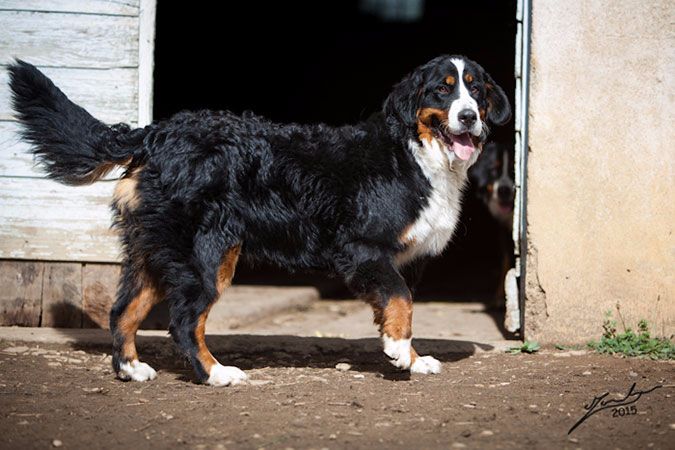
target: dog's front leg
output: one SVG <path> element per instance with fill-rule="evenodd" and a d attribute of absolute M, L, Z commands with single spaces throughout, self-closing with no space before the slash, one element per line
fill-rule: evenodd
<path fill-rule="evenodd" d="M 374 313 L 374 321 L 378 325 L 383 345 L 383 349 L 393 365 L 403 370 L 409 370 L 413 373 L 422 373 L 426 374 L 439 373 L 441 369 L 441 362 L 430 356 L 419 356 L 412 346 L 412 317 L 413 311 L 412 296 L 403 278 L 388 260 L 375 261 L 360 265 L 348 282 L 354 291 L 372 306 Z"/>

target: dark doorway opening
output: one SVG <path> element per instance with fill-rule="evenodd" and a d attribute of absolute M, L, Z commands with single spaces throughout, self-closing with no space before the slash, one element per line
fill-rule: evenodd
<path fill-rule="evenodd" d="M 516 28 L 516 0 L 479 0 L 471 2 L 450 2 L 442 0 L 343 1 L 334 0 L 317 2 L 207 2 L 187 7 L 182 2 L 160 2 L 157 7 L 154 102 L 154 119 L 165 118 L 183 109 L 227 109 L 238 113 L 250 110 L 279 122 L 322 123 L 337 125 L 359 121 L 379 109 L 391 86 L 416 66 L 440 54 L 463 54 L 479 62 L 505 90 L 513 105 L 515 85 L 514 72 Z M 489 301 L 494 294 L 499 280 L 501 262 L 497 224 L 468 188 L 463 213 L 454 239 L 443 255 L 428 266 L 416 297 L 440 300 Z M 317 286 L 325 297 L 348 295 L 339 281 L 311 274 L 288 274 L 277 267 L 238 267 L 237 283 Z M 493 132 L 491 139 L 513 147 L 513 126 L 513 122 Z"/>

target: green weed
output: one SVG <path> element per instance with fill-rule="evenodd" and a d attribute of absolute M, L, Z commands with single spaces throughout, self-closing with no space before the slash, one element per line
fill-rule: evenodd
<path fill-rule="evenodd" d="M 535 341 L 526 341 L 521 345 L 516 347 L 512 347 L 507 350 L 507 353 L 513 354 L 526 353 L 536 353 L 540 348 L 540 344 Z"/>
<path fill-rule="evenodd" d="M 611 311 L 608 311 L 603 326 L 603 334 L 599 341 L 592 341 L 588 343 L 588 347 L 599 353 L 614 354 L 618 354 L 630 357 L 647 357 L 656 360 L 667 359 L 675 359 L 675 345 L 671 339 L 667 338 L 657 338 L 651 337 L 647 320 L 640 320 L 637 327 L 637 332 L 633 331 L 630 327 L 624 327 L 624 332 L 618 334 L 617 327 L 617 321 L 612 318 Z"/>

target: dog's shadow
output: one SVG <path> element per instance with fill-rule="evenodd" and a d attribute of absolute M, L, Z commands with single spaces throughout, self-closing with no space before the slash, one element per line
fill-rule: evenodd
<path fill-rule="evenodd" d="M 398 370 L 390 364 L 383 352 L 379 338 L 349 338 L 280 335 L 232 334 L 228 335 L 206 335 L 207 345 L 216 358 L 224 365 L 233 365 L 245 370 L 269 368 L 333 368 L 340 362 L 349 363 L 354 371 L 377 373 L 390 380 L 407 380 L 410 374 Z M 179 353 L 167 331 L 166 335 L 146 336 L 137 336 L 137 346 L 141 359 L 160 371 L 174 373 L 179 379 L 194 381 L 191 368 L 183 356 Z M 493 349 L 492 345 L 471 341 L 415 338 L 413 342 L 416 351 L 421 355 L 430 354 L 442 362 L 454 362 L 471 356 L 477 351 L 488 351 Z M 110 353 L 111 340 L 108 330 L 95 329 L 58 328 L 59 333 L 65 337 L 72 349 Z M 82 317 L 85 323 L 94 324 L 92 318 Z"/>
<path fill-rule="evenodd" d="M 398 370 L 390 364 L 382 351 L 380 340 L 376 338 L 364 338 L 352 339 L 332 337 L 307 337 L 284 335 L 219 335 L 206 337 L 215 356 L 222 361 L 233 361 L 235 365 L 245 370 L 268 367 L 289 367 L 334 368 L 336 364 L 342 362 L 350 364 L 355 371 L 380 373 L 387 379 L 397 380 L 409 378 L 409 374 Z M 442 362 L 454 362 L 470 356 L 478 349 L 491 350 L 492 346 L 473 342 L 433 339 L 414 339 L 414 346 L 420 355 L 431 354 Z"/>
<path fill-rule="evenodd" d="M 333 368 L 340 362 L 348 363 L 353 371 L 381 374 L 385 380 L 404 381 L 410 378 L 409 373 L 398 370 L 388 363 L 387 357 L 383 353 L 378 339 L 374 338 L 353 339 L 306 337 L 283 335 L 213 335 L 206 338 L 212 353 L 223 365 L 233 365 L 245 370 L 271 368 Z M 141 359 L 160 371 L 175 374 L 178 380 L 195 381 L 192 371 L 186 360 L 176 349 L 170 337 L 148 336 L 138 336 L 137 345 Z M 455 362 L 471 356 L 477 350 L 492 350 L 492 345 L 466 341 L 429 339 L 416 339 L 413 344 L 420 355 L 430 354 L 442 362 Z M 110 353 L 110 343 L 98 338 L 95 343 L 88 339 L 80 339 L 82 330 L 60 329 L 61 334 L 68 335 L 72 349 Z"/>

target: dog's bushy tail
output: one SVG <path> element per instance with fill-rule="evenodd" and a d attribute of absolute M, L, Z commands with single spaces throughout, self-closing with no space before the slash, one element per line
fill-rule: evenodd
<path fill-rule="evenodd" d="M 21 136 L 33 145 L 32 152 L 45 167 L 49 177 L 69 185 L 81 185 L 95 182 L 117 165 L 128 165 L 130 161 L 142 151 L 142 142 L 147 132 L 143 129 L 132 130 L 126 123 L 109 126 L 94 118 L 86 110 L 70 101 L 62 91 L 47 77 L 34 66 L 17 59 L 14 64 L 9 66 L 10 86 L 13 96 L 13 107 L 22 126 Z"/>

